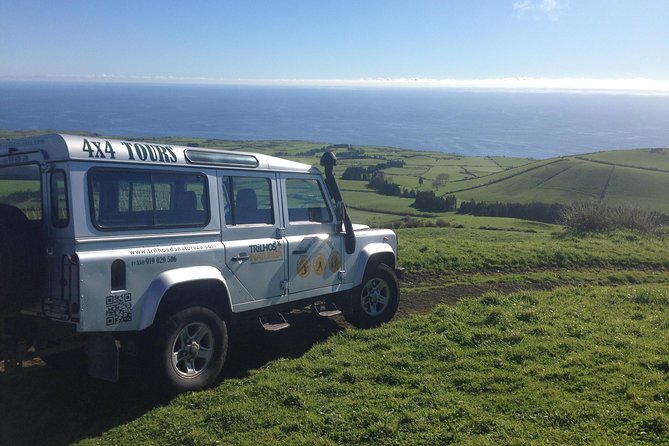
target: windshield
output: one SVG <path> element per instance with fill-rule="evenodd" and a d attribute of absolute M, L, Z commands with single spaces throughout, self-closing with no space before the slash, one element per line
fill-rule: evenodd
<path fill-rule="evenodd" d="M 15 166 L 0 167 L 0 204 L 5 204 L 17 207 L 31 220 L 40 220 L 42 216 L 40 170 L 38 164 L 28 164 Z"/>

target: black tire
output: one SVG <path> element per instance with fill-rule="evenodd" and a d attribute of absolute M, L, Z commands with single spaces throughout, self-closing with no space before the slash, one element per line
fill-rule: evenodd
<path fill-rule="evenodd" d="M 211 386 L 219 376 L 226 358 L 228 347 L 228 336 L 226 324 L 210 309 L 203 307 L 190 307 L 177 312 L 162 322 L 157 328 L 149 345 L 153 352 L 151 366 L 163 389 L 170 393 L 198 390 Z"/>
<path fill-rule="evenodd" d="M 8 313 L 19 310 L 36 299 L 40 288 L 40 274 L 43 262 L 39 239 L 31 232 L 29 220 L 17 207 L 0 204 L 0 314 Z"/>
<path fill-rule="evenodd" d="M 351 296 L 351 303 L 350 312 L 344 315 L 347 321 L 352 325 L 359 328 L 369 328 L 378 326 L 389 321 L 394 317 L 399 304 L 400 290 L 398 281 L 393 269 L 384 264 L 379 264 L 367 270 L 360 286 L 355 288 Z"/>

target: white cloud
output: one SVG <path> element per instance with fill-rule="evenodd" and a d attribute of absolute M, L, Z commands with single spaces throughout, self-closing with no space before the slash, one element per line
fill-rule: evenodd
<path fill-rule="evenodd" d="M 593 78 L 543 78 L 521 77 L 473 79 L 400 78 L 321 79 L 236 79 L 213 77 L 183 77 L 167 75 L 150 76 L 96 74 L 84 76 L 45 76 L 30 78 L 15 78 L 8 76 L 0 76 L 0 81 L 50 81 L 124 83 L 227 85 L 247 85 L 351 88 L 411 88 L 483 90 L 561 92 L 658 95 L 669 96 L 669 80 L 658 80 L 642 78 L 597 79 Z"/>
<path fill-rule="evenodd" d="M 517 77 L 513 78 L 498 78 L 463 80 L 459 79 L 394 78 L 381 78 L 350 80 L 304 80 L 290 79 L 252 82 L 275 85 L 342 87 L 418 88 L 432 88 L 482 90 L 491 90 L 564 92 L 639 94 L 656 95 L 669 95 L 669 80 L 654 80 L 643 78 L 611 79 L 577 78 L 544 78 Z"/>
<path fill-rule="evenodd" d="M 530 14 L 544 16 L 553 21 L 559 21 L 560 11 L 566 7 L 565 1 L 559 0 L 520 0 L 513 3 L 513 9 L 520 15 Z"/>

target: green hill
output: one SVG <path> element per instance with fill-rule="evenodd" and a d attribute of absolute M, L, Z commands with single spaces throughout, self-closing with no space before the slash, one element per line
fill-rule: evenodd
<path fill-rule="evenodd" d="M 387 180 L 399 186 L 404 192 L 433 190 L 439 196 L 455 195 L 459 203 L 472 200 L 489 202 L 530 203 L 567 203 L 577 200 L 596 200 L 608 205 L 624 204 L 669 214 L 669 149 L 616 150 L 541 160 L 510 157 L 470 157 L 452 153 L 416 151 L 380 146 L 360 146 L 304 141 L 232 141 L 200 138 L 138 137 L 133 139 L 229 150 L 240 150 L 264 153 L 318 166 L 320 157 L 324 150 L 333 150 L 340 160 L 335 172 L 339 178 L 348 167 L 362 167 L 371 172 L 382 172 Z M 367 186 L 367 180 L 341 180 L 340 184 L 347 203 L 355 219 L 365 223 L 372 217 L 381 221 L 397 219 L 398 215 L 427 216 L 413 207 L 413 198 L 380 195 Z M 0 138 L 17 137 L 43 132 L 0 131 Z"/>
<path fill-rule="evenodd" d="M 455 194 L 459 200 L 474 200 L 478 201 L 566 203 L 576 200 L 596 200 L 608 205 L 627 204 L 649 210 L 669 213 L 669 200 L 666 195 L 669 190 L 669 150 L 641 149 L 637 150 L 612 151 L 540 161 L 522 167 L 467 181 L 449 183 L 444 194 Z"/>

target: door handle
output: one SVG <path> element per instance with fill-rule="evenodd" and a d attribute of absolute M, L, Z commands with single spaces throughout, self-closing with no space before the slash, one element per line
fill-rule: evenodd
<path fill-rule="evenodd" d="M 231 260 L 236 262 L 237 261 L 245 261 L 250 259 L 249 255 L 245 252 L 240 252 L 236 257 L 232 257 Z"/>
<path fill-rule="evenodd" d="M 308 251 L 307 250 L 306 248 L 299 248 L 291 252 L 295 255 L 300 254 L 304 254 Z"/>

